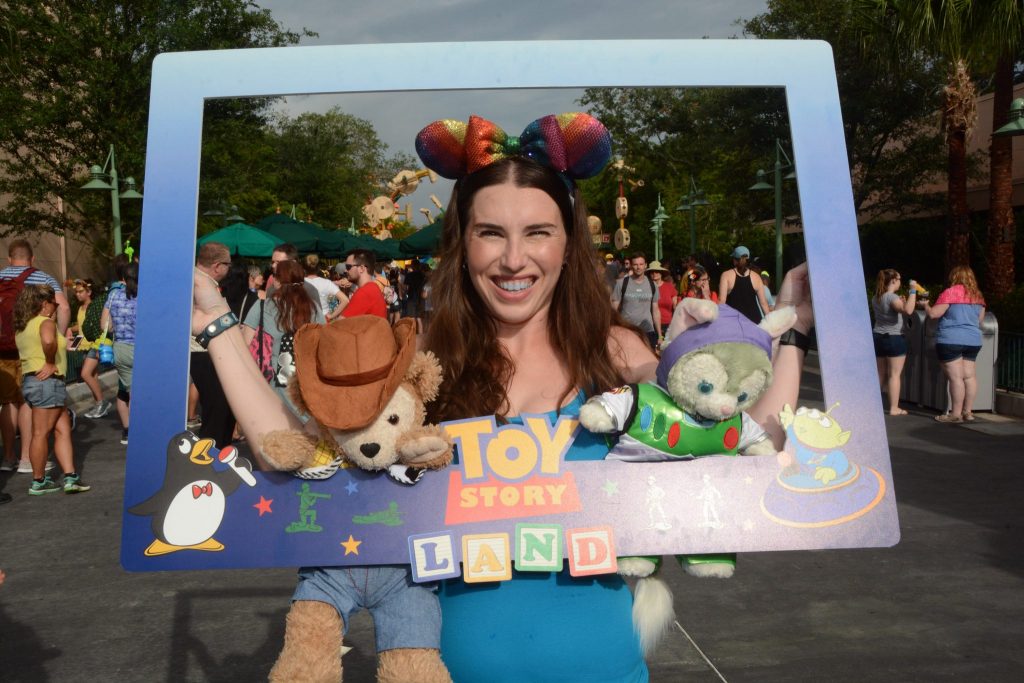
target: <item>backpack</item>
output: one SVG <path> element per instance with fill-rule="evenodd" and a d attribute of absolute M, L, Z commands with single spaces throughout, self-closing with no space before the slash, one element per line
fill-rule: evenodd
<path fill-rule="evenodd" d="M 618 312 L 621 312 L 623 307 L 625 295 L 630 277 L 628 274 L 621 280 L 621 286 L 618 299 Z M 645 274 L 646 277 L 651 288 L 652 300 L 656 302 L 658 299 L 658 294 L 656 286 L 650 276 Z"/>
<path fill-rule="evenodd" d="M 97 341 L 102 335 L 103 331 L 101 325 L 102 312 L 109 292 L 105 292 L 101 295 L 93 297 L 88 306 L 84 317 L 80 332 L 88 341 Z"/>
<path fill-rule="evenodd" d="M 26 281 L 37 269 L 28 266 L 21 274 L 14 278 L 0 278 L 0 351 L 9 352 L 18 350 L 15 340 L 14 311 L 15 303 L 18 295 L 23 289 Z"/>
<path fill-rule="evenodd" d="M 275 377 L 275 370 L 271 360 L 273 339 L 264 326 L 264 301 L 260 299 L 260 318 L 256 334 L 249 344 L 249 350 L 257 364 L 264 379 L 269 382 Z"/>
<path fill-rule="evenodd" d="M 294 376 L 296 371 L 294 357 L 294 335 L 290 333 L 286 333 L 282 335 L 279 352 L 276 365 L 275 386 L 280 387 L 286 387 L 290 379 Z"/>

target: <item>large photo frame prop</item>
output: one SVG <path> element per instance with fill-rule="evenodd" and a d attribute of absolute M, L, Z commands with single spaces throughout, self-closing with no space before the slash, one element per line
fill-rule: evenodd
<path fill-rule="evenodd" d="M 567 561 L 578 574 L 614 571 L 614 555 L 892 546 L 900 539 L 882 405 L 876 382 L 868 312 L 862 289 L 863 273 L 831 47 L 819 41 L 658 40 L 395 44 L 212 51 L 161 55 L 153 62 L 136 350 L 121 557 L 124 568 L 135 571 L 276 566 L 408 563 L 423 580 L 459 575 L 458 561 L 483 573 L 466 580 L 500 580 L 513 560 L 524 569 L 546 570 Z M 824 396 L 844 434 L 828 455 L 845 463 L 840 475 L 823 482 L 784 476 L 773 457 L 709 458 L 671 465 L 591 461 L 560 464 L 558 473 L 537 471 L 539 509 L 452 517 L 446 510 L 450 492 L 472 484 L 458 467 L 428 475 L 413 488 L 349 469 L 318 483 L 276 473 L 250 473 L 229 460 L 213 463 L 208 480 L 231 481 L 223 505 L 198 516 L 212 533 L 182 552 L 155 552 L 154 530 L 167 521 L 168 499 L 164 472 L 185 420 L 191 297 L 204 102 L 208 99 L 284 95 L 450 90 L 615 87 L 779 87 L 785 89 L 815 312 Z M 525 482 L 506 482 L 508 500 L 525 501 Z M 500 500 L 500 493 L 471 496 L 472 501 Z M 489 562 L 469 562 L 465 554 L 475 552 Z"/>

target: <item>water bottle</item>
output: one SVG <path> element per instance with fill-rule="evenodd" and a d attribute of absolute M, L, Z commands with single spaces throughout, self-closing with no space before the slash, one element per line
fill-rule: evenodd
<path fill-rule="evenodd" d="M 99 344 L 99 360 L 101 364 L 114 364 L 114 356 L 112 342 L 108 340 L 102 340 Z"/>

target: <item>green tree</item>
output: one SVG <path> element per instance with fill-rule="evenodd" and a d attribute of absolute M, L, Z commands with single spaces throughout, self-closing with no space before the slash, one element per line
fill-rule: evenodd
<path fill-rule="evenodd" d="M 143 181 L 148 102 L 152 59 L 161 52 L 212 49 L 283 46 L 297 43 L 302 34 L 284 30 L 267 11 L 247 0 L 134 0 L 130 2 L 110 0 L 28 2 L 0 0 L 0 14 L 5 18 L 0 33 L 0 171 L 0 194 L 9 198 L 0 209 L 0 236 L 37 230 L 76 235 L 102 252 L 111 253 L 108 228 L 110 200 L 79 191 L 89 165 L 103 160 L 111 142 L 117 147 L 119 174 Z M 223 116 L 259 122 L 267 101 L 253 100 L 244 113 L 225 111 Z M 138 209 L 125 204 L 125 237 L 129 236 L 138 220 Z"/>
<path fill-rule="evenodd" d="M 979 54 L 985 23 L 983 15 L 986 3 L 967 0 L 858 0 L 857 5 L 864 19 L 865 41 L 869 49 L 886 48 L 899 59 L 906 60 L 922 57 L 936 61 L 944 71 L 946 78 L 943 93 L 942 110 L 948 159 L 947 166 L 947 196 L 946 271 L 956 265 L 970 265 L 970 226 L 967 190 L 968 165 L 966 152 L 967 140 L 976 118 L 976 91 L 970 64 Z"/>
<path fill-rule="evenodd" d="M 305 203 L 316 221 L 331 226 L 338 224 L 348 225 L 350 218 L 361 219 L 363 205 L 374 196 L 386 193 L 382 186 L 404 167 L 413 167 L 415 162 L 407 154 L 387 155 L 387 145 L 381 142 L 371 123 L 334 107 L 324 114 L 304 113 L 294 118 L 279 116 L 267 133 L 273 150 L 274 170 L 273 193 L 288 203 Z"/>

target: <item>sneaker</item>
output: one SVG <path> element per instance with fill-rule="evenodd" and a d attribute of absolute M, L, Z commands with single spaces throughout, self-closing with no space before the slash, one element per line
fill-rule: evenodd
<path fill-rule="evenodd" d="M 197 417 L 187 419 L 186 423 L 186 427 L 191 430 L 197 429 L 202 426 L 202 422 L 200 416 L 195 416 Z"/>
<path fill-rule="evenodd" d="M 31 462 L 27 460 L 22 460 L 17 467 L 17 473 L 23 473 L 30 474 L 33 472 Z M 45 472 L 50 472 L 55 467 L 55 463 L 51 460 L 48 459 L 45 466 Z"/>
<path fill-rule="evenodd" d="M 40 482 L 33 480 L 28 490 L 29 495 L 39 496 L 60 491 L 61 487 L 48 476 L 45 476 L 42 482 Z"/>
<path fill-rule="evenodd" d="M 128 429 L 124 429 L 123 428 L 121 437 L 120 442 L 123 446 L 128 444 Z"/>
<path fill-rule="evenodd" d="M 18 465 L 17 461 L 8 462 L 4 461 L 0 466 L 0 472 L 13 472 L 18 469 Z"/>
<path fill-rule="evenodd" d="M 72 475 L 65 475 L 63 482 L 63 489 L 65 494 L 73 494 L 75 493 L 89 491 L 91 487 L 82 482 L 80 476 L 76 474 Z"/>
<path fill-rule="evenodd" d="M 94 420 L 105 416 L 111 410 L 112 406 L 111 402 L 106 400 L 101 400 L 94 405 L 94 407 L 84 414 L 84 416 Z"/>
<path fill-rule="evenodd" d="M 0 504 L 10 503 L 13 499 L 11 495 L 5 492 L 0 492 Z"/>

